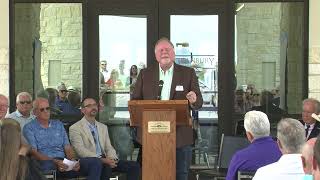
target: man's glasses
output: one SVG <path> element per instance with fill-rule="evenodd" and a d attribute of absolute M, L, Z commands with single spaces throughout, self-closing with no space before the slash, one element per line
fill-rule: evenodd
<path fill-rule="evenodd" d="M 31 104 L 31 101 L 19 101 L 19 103 L 23 105 L 24 104 Z"/>
<path fill-rule="evenodd" d="M 61 93 L 67 93 L 69 91 L 65 90 L 60 90 Z"/>
<path fill-rule="evenodd" d="M 260 96 L 260 94 L 253 94 L 253 96 Z"/>
<path fill-rule="evenodd" d="M 40 110 L 40 112 L 48 111 L 46 112 L 50 111 L 50 107 L 44 107 L 46 108 L 42 108 L 38 109 Z"/>
<path fill-rule="evenodd" d="M 107 65 L 105 64 L 100 64 L 103 65 Z"/>

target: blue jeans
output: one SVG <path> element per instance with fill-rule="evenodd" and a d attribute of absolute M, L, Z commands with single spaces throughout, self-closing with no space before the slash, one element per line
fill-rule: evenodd
<path fill-rule="evenodd" d="M 102 177 L 105 179 L 109 179 L 111 177 L 112 171 L 126 173 L 127 180 L 139 180 L 140 175 L 141 171 L 140 165 L 137 162 L 131 161 L 118 160 L 120 161 L 117 163 L 117 167 L 113 168 L 106 164 L 103 165 Z"/>
<path fill-rule="evenodd" d="M 176 180 L 188 180 L 188 174 L 191 162 L 192 156 L 192 147 L 189 145 L 187 145 L 176 149 Z"/>
<path fill-rule="evenodd" d="M 80 169 L 79 171 L 75 171 L 71 170 L 72 171 L 62 172 L 58 171 L 56 166 L 52 160 L 49 160 L 39 161 L 40 165 L 42 171 L 55 170 L 57 170 L 57 177 L 68 178 L 74 178 L 80 176 L 86 176 L 88 180 L 100 180 L 100 178 L 102 170 L 102 163 L 100 159 L 92 157 L 87 157 L 89 158 L 81 158 L 79 162 L 80 162 Z"/>

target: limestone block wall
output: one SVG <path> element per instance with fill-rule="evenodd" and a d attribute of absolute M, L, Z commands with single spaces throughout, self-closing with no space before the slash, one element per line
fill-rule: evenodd
<path fill-rule="evenodd" d="M 320 29 L 320 24 L 318 18 L 320 15 L 319 6 L 320 8 L 320 1 L 318 0 L 310 0 L 309 3 L 309 56 L 309 97 L 312 97 L 317 99 L 320 100 L 320 39 L 318 33 L 319 35 Z"/>
<path fill-rule="evenodd" d="M 258 90 L 267 89 L 265 90 L 270 90 L 280 85 L 284 90 L 284 81 L 285 75 L 280 73 L 284 71 L 285 64 L 281 61 L 287 58 L 288 67 L 287 75 L 288 85 L 287 104 L 289 113 L 296 113 L 301 111 L 302 88 L 303 58 L 303 3 L 245 3 L 245 7 L 237 13 L 237 54 L 238 56 L 236 69 L 237 75 L 238 85 L 245 84 L 254 84 Z M 270 63 L 275 65 L 274 73 L 267 77 L 263 73 L 263 63 Z M 264 78 L 270 78 L 274 82 L 274 86 L 266 87 L 263 83 Z M 287 39 L 287 47 L 284 40 L 283 39 Z"/>
<path fill-rule="evenodd" d="M 0 20 L 1 24 L 0 33 L 0 93 L 5 95 L 8 96 L 9 94 L 9 65 L 8 67 L 9 59 L 9 9 L 9 0 L 4 0 L 0 1 Z"/>
<path fill-rule="evenodd" d="M 82 87 L 82 9 L 81 4 L 71 3 L 73 4 L 62 3 L 64 4 L 41 4 L 40 26 L 40 40 L 42 43 L 41 59 L 42 64 L 41 71 L 41 77 L 43 81 L 44 87 L 56 87 L 58 82 L 64 82 L 67 86 Z M 50 61 L 54 61 L 56 62 L 55 66 L 50 67 Z M 50 75 L 49 71 L 59 73 L 52 77 L 52 72 Z"/>
<path fill-rule="evenodd" d="M 39 22 L 40 8 L 40 4 L 18 3 L 14 5 L 15 9 L 15 43 L 14 41 L 15 49 L 15 82 L 16 94 L 22 91 L 27 91 L 33 94 L 33 69 L 34 71 L 33 64 L 33 43 L 35 39 L 39 39 Z"/>
<path fill-rule="evenodd" d="M 287 61 L 288 65 L 287 66 L 287 99 L 288 113 L 297 113 L 301 112 L 302 89 L 303 65 L 303 32 L 304 34 L 303 27 L 304 29 L 303 22 L 304 24 L 303 17 L 303 3 L 281 3 L 281 14 L 282 14 L 280 23 L 281 27 L 281 32 L 287 34 L 288 38 Z"/>
<path fill-rule="evenodd" d="M 0 93 L 5 95 L 8 96 L 9 94 L 9 67 L 8 62 L 9 64 L 8 48 L 4 47 L 3 47 L 1 48 L 0 49 Z"/>
<path fill-rule="evenodd" d="M 245 3 L 245 7 L 237 13 L 237 53 L 238 59 L 236 68 L 238 85 L 245 84 L 254 84 L 257 89 L 262 90 L 263 86 L 262 81 L 262 62 L 273 62 L 276 64 L 275 77 L 276 86 L 279 84 L 279 70 L 280 66 L 279 62 L 280 56 L 280 44 L 279 40 L 280 30 L 280 25 L 281 14 L 279 13 L 281 9 L 281 3 Z M 270 87 L 271 91 L 274 87 Z"/>

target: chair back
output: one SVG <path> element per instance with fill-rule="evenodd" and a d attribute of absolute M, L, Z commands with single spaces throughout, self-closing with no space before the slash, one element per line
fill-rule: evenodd
<path fill-rule="evenodd" d="M 238 173 L 238 180 L 249 180 L 253 179 L 253 178 L 255 174 L 255 170 L 254 172 L 250 171 L 238 171 L 237 175 Z"/>
<path fill-rule="evenodd" d="M 227 169 L 231 160 L 231 159 L 235 152 L 248 146 L 251 143 L 245 137 L 233 136 L 226 136 L 223 134 L 222 133 L 221 140 L 219 154 L 218 164 L 218 168 L 221 169 Z"/>

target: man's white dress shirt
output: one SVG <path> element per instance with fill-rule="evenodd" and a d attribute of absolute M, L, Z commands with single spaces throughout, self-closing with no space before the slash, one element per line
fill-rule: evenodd
<path fill-rule="evenodd" d="M 283 154 L 280 159 L 276 162 L 260 168 L 257 171 L 253 179 L 254 180 L 302 180 L 304 176 L 304 173 L 301 158 L 301 154 Z"/>

